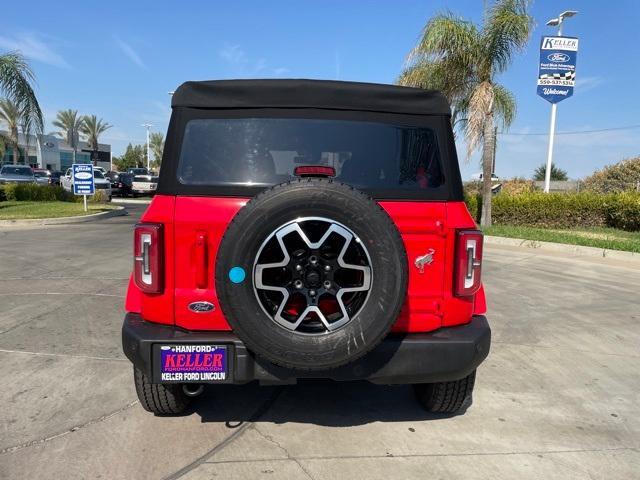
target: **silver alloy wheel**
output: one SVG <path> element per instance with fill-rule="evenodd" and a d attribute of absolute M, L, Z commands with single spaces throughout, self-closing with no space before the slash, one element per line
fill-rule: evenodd
<path fill-rule="evenodd" d="M 303 217 L 282 225 L 272 232 L 262 244 L 256 256 L 253 268 L 253 279 L 254 291 L 263 311 L 279 325 L 291 331 L 306 334 L 320 334 L 334 331 L 350 322 L 366 303 L 370 292 L 372 277 L 371 261 L 367 249 L 353 231 L 338 222 L 323 217 Z"/>

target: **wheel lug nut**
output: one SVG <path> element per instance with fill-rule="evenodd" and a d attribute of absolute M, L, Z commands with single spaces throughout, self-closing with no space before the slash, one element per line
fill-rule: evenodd
<path fill-rule="evenodd" d="M 303 282 L 300 280 L 295 280 L 294 283 L 294 287 L 297 289 L 301 289 L 303 286 Z"/>
<path fill-rule="evenodd" d="M 317 296 L 316 295 L 316 291 L 314 290 L 309 290 L 309 295 L 313 297 Z"/>
<path fill-rule="evenodd" d="M 302 266 L 298 264 L 298 265 L 295 266 L 296 271 L 300 271 L 302 270 Z"/>
<path fill-rule="evenodd" d="M 329 271 L 331 270 L 331 266 L 329 265 L 325 265 L 324 268 L 325 271 Z"/>
<path fill-rule="evenodd" d="M 317 257 L 313 256 L 312 255 L 309 259 L 309 261 L 312 265 L 316 265 L 318 262 Z"/>
<path fill-rule="evenodd" d="M 325 289 L 330 289 L 332 285 L 330 281 L 326 280 L 323 284 Z"/>

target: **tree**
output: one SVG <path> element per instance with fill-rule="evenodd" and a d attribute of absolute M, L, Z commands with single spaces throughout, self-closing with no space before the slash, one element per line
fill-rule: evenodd
<path fill-rule="evenodd" d="M 494 127 L 495 123 L 501 123 L 504 130 L 512 123 L 516 112 L 516 102 L 512 93 L 496 82 L 496 77 L 508 68 L 515 53 L 522 50 L 527 44 L 534 22 L 528 12 L 529 0 L 497 0 L 486 10 L 483 25 L 479 28 L 471 22 L 450 13 L 439 14 L 428 21 L 418 43 L 409 56 L 409 64 L 399 77 L 399 84 L 440 90 L 448 97 L 453 109 L 452 123 L 464 131 L 467 147 L 467 158 L 482 145 L 483 193 L 481 223 L 484 227 L 491 225 L 491 190 L 492 156 L 496 141 Z"/>
<path fill-rule="evenodd" d="M 8 133 L 2 136 L 3 143 L 12 148 L 13 154 L 13 165 L 17 164 L 20 152 L 19 143 L 19 128 L 21 124 L 21 118 L 19 108 L 17 104 L 11 100 L 5 98 L 0 100 L 0 121 L 6 125 Z"/>
<path fill-rule="evenodd" d="M 561 169 L 552 163 L 551 166 L 550 179 L 553 181 L 568 181 L 568 175 L 566 171 Z M 546 162 L 535 169 L 533 179 L 537 181 L 545 181 L 546 166 Z"/>
<path fill-rule="evenodd" d="M 146 146 L 140 145 L 133 146 L 132 144 L 128 144 L 125 153 L 120 157 L 113 157 L 113 163 L 118 171 L 125 171 L 129 168 L 144 167 L 145 151 Z"/>
<path fill-rule="evenodd" d="M 155 132 L 150 134 L 150 148 L 153 153 L 154 159 L 152 163 L 153 168 L 159 168 L 161 163 L 163 153 L 164 145 L 164 137 L 162 133 L 158 132 Z"/>
<path fill-rule="evenodd" d="M 58 111 L 56 118 L 57 119 L 51 123 L 61 131 L 56 132 L 60 137 L 64 138 L 66 142 L 73 150 L 73 163 L 76 163 L 76 155 L 80 138 L 80 131 L 83 121 L 83 117 L 79 116 L 77 110 L 66 109 L 66 110 Z"/>
<path fill-rule="evenodd" d="M 44 125 L 43 116 L 32 86 L 35 80 L 34 75 L 30 67 L 21 54 L 17 52 L 11 52 L 0 55 L 0 92 L 16 104 L 20 113 L 21 121 L 23 129 L 23 133 L 28 136 L 34 127 L 37 133 L 41 133 Z"/>
<path fill-rule="evenodd" d="M 101 119 L 98 119 L 96 115 L 92 115 L 90 116 L 83 116 L 80 127 L 80 131 L 87 139 L 88 148 L 92 151 L 92 158 L 94 165 L 97 163 L 97 152 L 99 148 L 99 136 L 112 126 Z"/>
<path fill-rule="evenodd" d="M 623 192 L 631 190 L 640 191 L 640 156 L 637 157 L 625 159 L 613 165 L 608 165 L 589 176 L 584 179 L 582 185 L 585 190 L 603 193 Z"/>

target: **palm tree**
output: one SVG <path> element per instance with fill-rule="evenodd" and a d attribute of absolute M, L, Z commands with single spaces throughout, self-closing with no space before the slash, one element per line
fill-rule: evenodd
<path fill-rule="evenodd" d="M 153 153 L 154 157 L 154 167 L 159 167 L 161 163 L 163 153 L 164 145 L 164 137 L 162 133 L 158 132 L 155 132 L 150 134 L 150 148 Z"/>
<path fill-rule="evenodd" d="M 76 163 L 76 157 L 79 141 L 80 129 L 83 122 L 83 117 L 78 116 L 78 110 L 66 110 L 58 111 L 56 118 L 57 119 L 51 123 L 56 127 L 60 129 L 60 131 L 56 132 L 60 137 L 64 138 L 66 142 L 73 150 L 73 163 Z"/>
<path fill-rule="evenodd" d="M 497 121 L 506 130 L 515 117 L 516 103 L 513 94 L 504 87 L 496 82 L 496 77 L 508 68 L 515 53 L 525 48 L 535 21 L 528 13 L 529 0 L 497 0 L 486 10 L 483 25 L 479 28 L 471 22 L 450 13 L 439 14 L 428 21 L 418 43 L 409 56 L 409 64 L 397 81 L 404 85 L 441 90 L 448 98 L 453 108 L 452 121 L 461 121 L 459 127 L 464 131 L 467 147 L 467 159 L 482 143 L 483 195 L 481 225 L 491 226 L 491 192 L 492 156 L 496 142 L 494 125 Z"/>
<path fill-rule="evenodd" d="M 550 178 L 553 181 L 568 181 L 568 172 L 558 167 L 553 163 L 551 163 Z M 544 181 L 546 172 L 546 163 L 544 163 L 534 170 L 533 180 L 537 181 Z"/>
<path fill-rule="evenodd" d="M 23 133 L 28 136 L 34 126 L 38 134 L 42 132 L 44 123 L 42 113 L 33 89 L 32 84 L 35 80 L 32 70 L 24 59 L 22 55 L 17 52 L 11 52 L 0 55 L 0 92 L 17 105 L 20 113 L 22 125 L 24 129 Z"/>
<path fill-rule="evenodd" d="M 88 148 L 93 152 L 92 157 L 95 165 L 97 161 L 96 154 L 99 148 L 99 136 L 112 126 L 101 119 L 98 119 L 96 115 L 92 115 L 90 116 L 83 116 L 80 127 L 80 131 L 87 139 Z"/>
<path fill-rule="evenodd" d="M 21 125 L 21 119 L 19 107 L 16 103 L 8 99 L 4 98 L 0 100 L 0 121 L 6 125 L 8 134 L 4 135 L 0 135 L 4 144 L 12 148 L 13 154 L 13 163 L 14 165 L 18 163 L 19 153 L 19 128 Z"/>

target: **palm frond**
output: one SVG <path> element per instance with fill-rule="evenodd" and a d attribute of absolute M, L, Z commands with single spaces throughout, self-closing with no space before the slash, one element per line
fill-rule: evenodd
<path fill-rule="evenodd" d="M 96 115 L 91 115 L 82 117 L 79 127 L 80 132 L 86 136 L 88 145 L 91 150 L 97 151 L 99 146 L 99 136 L 111 127 L 111 125 L 101 119 L 98 119 Z"/>
<path fill-rule="evenodd" d="M 408 61 L 412 62 L 422 58 L 433 60 L 448 58 L 456 58 L 460 64 L 472 65 L 476 55 L 479 38 L 479 32 L 474 24 L 449 12 L 434 16 L 426 25 L 418 43 L 408 56 Z"/>
<path fill-rule="evenodd" d="M 44 123 L 43 116 L 34 91 L 32 85 L 35 81 L 33 72 L 28 64 L 18 52 L 10 52 L 0 56 L 0 92 L 2 92 L 19 106 L 23 119 L 26 134 L 30 133 L 31 129 L 34 125 L 38 133 L 42 132 Z"/>
<path fill-rule="evenodd" d="M 78 110 L 67 109 L 58 112 L 56 118 L 52 123 L 56 127 L 60 129 L 57 133 L 60 137 L 64 138 L 66 142 L 72 149 L 76 150 L 79 142 L 80 130 L 82 122 L 82 117 L 78 116 Z"/>
<path fill-rule="evenodd" d="M 494 113 L 496 118 L 500 123 L 504 129 L 508 129 L 515 118 L 517 109 L 517 103 L 513 94 L 503 86 L 499 84 L 493 84 L 494 100 Z"/>
<path fill-rule="evenodd" d="M 494 106 L 494 98 L 495 98 L 493 86 L 488 82 L 482 82 L 472 93 L 469 99 L 468 112 L 468 117 L 466 125 L 467 155 L 468 160 L 474 151 L 480 146 L 484 136 L 484 130 L 488 115 L 492 113 Z"/>
<path fill-rule="evenodd" d="M 482 34 L 482 44 L 485 51 L 484 57 L 486 61 L 483 70 L 486 75 L 502 73 L 510 64 L 514 54 L 524 49 L 534 27 L 534 19 L 528 12 L 529 0 L 498 0 L 489 8 Z"/>

